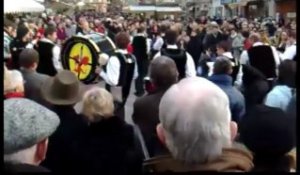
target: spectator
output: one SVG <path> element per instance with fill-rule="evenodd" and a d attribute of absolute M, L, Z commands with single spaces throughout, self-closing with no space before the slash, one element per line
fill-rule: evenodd
<path fill-rule="evenodd" d="M 22 74 L 17 70 L 10 70 L 12 71 L 7 70 L 6 73 L 6 81 L 4 81 L 4 97 L 5 99 L 14 98 L 23 98 L 24 96 L 24 80 Z"/>
<path fill-rule="evenodd" d="M 4 38 L 3 43 L 4 41 L 3 45 L 4 49 L 4 61 L 7 61 L 12 58 L 11 57 L 10 48 L 9 49 L 10 44 L 13 39 L 13 38 L 17 37 L 15 35 L 16 29 L 16 25 L 12 22 L 7 19 L 4 19 Z"/>
<path fill-rule="evenodd" d="M 74 168 L 77 173 L 90 174 L 96 173 L 113 174 L 140 174 L 142 161 L 138 150 L 136 149 L 134 133 L 133 127 L 128 124 L 123 120 L 121 118 L 114 115 L 114 107 L 112 95 L 104 89 L 95 87 L 87 91 L 83 97 L 83 107 L 82 112 L 89 125 L 86 131 L 82 135 L 74 148 L 76 157 L 75 159 L 76 165 Z"/>
<path fill-rule="evenodd" d="M 66 31 L 65 28 L 65 24 L 62 22 L 58 24 L 57 29 L 57 33 L 56 31 L 57 35 L 57 40 L 60 45 L 62 45 L 66 39 L 67 37 Z"/>
<path fill-rule="evenodd" d="M 167 155 L 153 158 L 146 161 L 144 165 L 147 170 L 153 172 L 188 172 L 211 171 L 224 172 L 239 171 L 250 171 L 253 166 L 251 154 L 242 148 L 235 148 L 232 141 L 236 137 L 237 127 L 236 123 L 229 121 L 231 120 L 228 97 L 221 89 L 209 81 L 203 78 L 194 77 L 184 79 L 166 91 L 160 102 L 159 111 L 160 124 L 157 127 L 157 133 L 160 140 L 166 145 L 172 156 Z"/>
<path fill-rule="evenodd" d="M 290 31 L 288 37 L 287 46 L 285 52 L 281 55 L 281 59 L 284 60 L 286 60 L 287 59 L 296 61 L 297 46 L 296 41 L 296 31 Z"/>
<path fill-rule="evenodd" d="M 65 24 L 66 22 L 66 25 L 65 30 L 67 39 L 68 39 L 75 35 L 76 33 L 76 25 L 71 23 L 73 22 L 69 19 L 66 19 Z"/>
<path fill-rule="evenodd" d="M 41 87 L 44 82 L 50 77 L 46 75 L 36 72 L 36 69 L 39 63 L 39 56 L 38 52 L 33 49 L 25 49 L 21 52 L 20 57 L 20 62 L 21 72 L 26 82 L 24 85 L 25 91 L 25 97 L 45 106 L 49 106 L 48 105 L 43 98 L 41 92 Z"/>
<path fill-rule="evenodd" d="M 55 43 L 57 39 L 57 35 L 56 28 L 52 26 L 50 26 L 46 29 L 45 34 L 45 38 L 42 38 L 38 43 L 36 49 L 42 59 L 40 60 L 37 68 L 37 72 L 52 76 L 56 75 L 57 71 L 58 71 L 63 68 L 62 67 L 62 66 L 59 60 L 60 60 L 60 47 L 57 45 Z"/>
<path fill-rule="evenodd" d="M 137 99 L 134 104 L 132 118 L 135 124 L 139 127 L 141 131 L 147 147 L 150 157 L 154 156 L 159 155 L 166 152 L 165 148 L 159 141 L 156 134 L 156 127 L 159 122 L 158 115 L 158 111 L 160 100 L 165 92 L 172 84 L 176 83 L 178 78 L 178 74 L 175 62 L 171 59 L 167 57 L 162 56 L 157 59 L 153 60 L 150 65 L 149 72 L 150 70 L 150 78 L 151 84 L 153 84 L 155 88 L 154 92 L 152 93 Z"/>
<path fill-rule="evenodd" d="M 214 64 L 213 75 L 208 79 L 217 85 L 225 92 L 229 99 L 231 115 L 232 115 L 232 120 L 237 123 L 239 123 L 240 119 L 241 119 L 245 112 L 245 100 L 243 96 L 236 88 L 232 86 L 232 79 L 231 75 L 233 70 L 232 69 L 232 63 L 227 58 L 223 57 L 218 57 L 215 63 Z"/>
<path fill-rule="evenodd" d="M 43 167 L 39 166 L 40 162 L 44 160 L 46 155 L 48 142 L 48 138 L 56 129 L 59 125 L 60 121 L 57 115 L 53 112 L 30 100 L 26 99 L 9 99 L 4 101 L 4 170 L 6 173 L 45 172 L 51 172 Z"/>
<path fill-rule="evenodd" d="M 297 167 L 292 167 L 293 161 L 287 154 L 295 147 L 296 139 L 295 121 L 289 119 L 287 115 L 280 109 L 269 107 L 262 105 L 257 105 L 247 112 L 241 123 L 240 138 L 243 143 L 254 153 L 254 169 L 251 171 L 258 172 L 266 171 L 281 172 L 289 172 Z"/>
<path fill-rule="evenodd" d="M 235 27 L 231 28 L 231 34 L 229 38 L 231 38 L 228 40 L 231 40 L 231 44 L 233 56 L 238 60 L 240 59 L 241 52 L 243 51 L 243 44 L 245 39 L 244 38 L 241 34 L 237 32 L 235 28 L 233 28 Z"/>
<path fill-rule="evenodd" d="M 217 57 L 216 48 L 217 43 L 218 43 L 223 40 L 227 40 L 221 32 L 220 32 L 218 24 L 215 22 L 211 22 L 211 24 L 209 24 L 208 28 L 211 28 L 211 31 L 212 33 L 207 34 L 204 38 L 203 40 L 204 50 L 207 51 L 209 50 L 211 53 L 211 57 L 213 58 Z"/>
<path fill-rule="evenodd" d="M 288 41 L 288 37 L 287 32 L 283 31 L 282 31 L 279 39 L 279 43 L 277 47 L 277 50 L 282 53 L 284 53 L 287 47 Z"/>
<path fill-rule="evenodd" d="M 291 60 L 284 60 L 279 67 L 278 85 L 277 85 L 268 93 L 265 101 L 265 105 L 272 107 L 276 107 L 281 109 L 284 111 L 286 111 L 290 101 L 291 101 L 292 97 L 295 92 L 296 84 L 296 62 L 295 62 Z"/>
<path fill-rule="evenodd" d="M 17 34 L 16 38 L 13 39 L 10 44 L 10 52 L 12 56 L 12 69 L 19 69 L 19 55 L 23 49 L 32 47 L 31 46 L 30 43 L 30 35 L 29 30 L 26 26 L 20 25 L 22 26 L 18 26 L 17 30 Z"/>
<path fill-rule="evenodd" d="M 72 172 L 74 165 L 72 161 L 75 155 L 72 155 L 72 142 L 77 139 L 84 130 L 86 128 L 86 124 L 83 119 L 82 116 L 77 114 L 74 108 L 74 104 L 78 103 L 81 98 L 81 85 L 79 81 L 75 75 L 71 71 L 63 70 L 54 77 L 49 77 L 46 81 L 42 86 L 42 94 L 45 100 L 52 105 L 51 108 L 59 117 L 61 121 L 60 125 L 53 135 L 49 138 L 50 144 L 49 142 L 48 152 L 45 161 L 41 164 L 48 168 L 55 173 L 61 173 Z"/>

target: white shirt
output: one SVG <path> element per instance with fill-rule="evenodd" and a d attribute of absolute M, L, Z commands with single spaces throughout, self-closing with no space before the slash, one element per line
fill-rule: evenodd
<path fill-rule="evenodd" d="M 164 43 L 163 39 L 161 38 L 163 37 L 158 36 L 154 44 L 153 45 L 153 50 L 159 51 L 162 47 Z"/>
<path fill-rule="evenodd" d="M 187 52 L 186 51 L 187 60 L 185 68 L 185 71 L 186 77 L 195 77 L 196 75 L 196 70 L 194 61 L 191 55 Z M 167 48 L 170 49 L 178 49 L 178 46 L 176 45 L 167 45 Z M 157 57 L 161 56 L 161 52 L 158 52 L 154 57 L 155 60 Z"/>
<path fill-rule="evenodd" d="M 100 75 L 104 80 L 106 83 L 112 86 L 117 86 L 119 78 L 120 72 L 120 63 L 119 59 L 115 56 L 111 56 L 108 61 L 107 64 L 106 69 L 106 73 L 103 69 L 100 74 Z M 137 70 L 137 66 L 135 62 L 135 66 L 134 75 L 133 79 L 136 79 L 138 75 Z M 124 54 L 128 54 L 127 50 L 123 50 L 119 49 L 115 52 L 118 52 Z"/>
<path fill-rule="evenodd" d="M 286 59 L 291 60 L 295 57 L 297 50 L 296 43 L 292 45 L 288 47 L 287 47 L 284 53 L 280 55 L 282 61 L 283 60 L 288 60 Z"/>
<path fill-rule="evenodd" d="M 53 42 L 47 38 L 42 38 L 41 41 L 50 43 L 55 44 L 52 50 L 52 55 L 53 55 L 52 59 L 53 63 L 54 66 L 57 71 L 63 69 L 60 59 L 60 47 L 58 46 Z"/>

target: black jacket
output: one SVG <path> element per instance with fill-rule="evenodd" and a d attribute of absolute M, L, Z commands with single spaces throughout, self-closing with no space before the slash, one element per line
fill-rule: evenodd
<path fill-rule="evenodd" d="M 73 163 L 73 158 L 77 156 L 77 153 L 72 150 L 72 143 L 77 140 L 87 127 L 87 125 L 82 116 L 77 114 L 72 106 L 54 106 L 50 108 L 56 113 L 57 113 L 60 119 L 60 124 L 56 131 L 49 138 L 48 150 L 47 153 L 46 158 L 42 165 L 50 169 L 52 172 L 61 174 L 61 173 L 65 174 L 66 173 L 68 174 L 73 171 L 74 164 Z"/>
<path fill-rule="evenodd" d="M 21 52 L 25 49 L 28 43 L 29 42 L 23 42 L 23 41 L 16 38 L 15 39 L 14 38 L 10 44 L 10 50 L 12 57 L 12 69 L 20 69 L 19 60 L 19 56 Z"/>
<path fill-rule="evenodd" d="M 91 174 L 141 174 L 142 158 L 142 153 L 138 151 L 138 147 L 135 143 L 135 137 L 133 127 L 128 124 L 123 120 L 118 117 L 113 116 L 113 117 L 106 119 L 101 120 L 97 122 L 90 124 L 78 141 L 73 143 L 73 150 L 75 151 L 76 157 L 74 157 L 75 166 L 73 168 L 76 173 Z"/>
<path fill-rule="evenodd" d="M 165 90 L 160 90 L 158 91 L 157 91 L 152 94 L 138 98 L 134 103 L 134 105 L 132 119 L 136 125 L 140 128 L 142 134 L 147 148 L 150 156 L 151 157 L 163 154 L 164 153 L 168 153 L 167 149 L 165 147 L 160 141 L 157 136 L 156 131 L 156 127 L 159 122 L 159 107 L 160 101 L 165 92 Z"/>
<path fill-rule="evenodd" d="M 7 162 L 5 162 L 4 165 L 4 174 L 8 174 L 25 173 L 43 173 L 50 172 L 49 170 L 43 167 L 39 166 L 32 165 L 28 164 L 14 164 Z"/>

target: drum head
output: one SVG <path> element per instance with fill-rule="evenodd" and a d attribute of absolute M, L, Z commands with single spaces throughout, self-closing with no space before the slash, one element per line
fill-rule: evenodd
<path fill-rule="evenodd" d="M 75 36 L 66 41 L 66 42 L 63 46 L 61 54 L 61 61 L 64 69 L 66 69 L 72 71 L 77 76 L 79 80 L 86 84 L 88 84 L 92 82 L 96 79 L 98 75 L 94 73 L 96 68 L 99 65 L 98 62 L 99 55 L 102 51 L 98 44 L 94 41 L 97 34 L 93 36 L 95 37 L 83 36 Z M 103 39 L 101 41 L 105 40 L 105 36 L 101 35 L 97 35 Z"/>

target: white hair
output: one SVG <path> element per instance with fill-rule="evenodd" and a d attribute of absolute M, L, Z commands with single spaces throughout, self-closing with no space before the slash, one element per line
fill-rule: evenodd
<path fill-rule="evenodd" d="M 172 86 L 164 95 L 161 100 L 159 108 L 159 115 L 160 121 L 165 132 L 166 144 L 167 147 L 175 159 L 187 163 L 203 163 L 214 159 L 222 154 L 222 148 L 229 147 L 231 146 L 231 140 L 230 127 L 231 115 L 229 107 L 229 100 L 226 94 L 221 89 L 211 82 L 203 78 L 196 77 L 192 78 L 187 78 Z"/>
<path fill-rule="evenodd" d="M 5 162 L 18 163 L 33 164 L 34 162 L 34 158 L 36 151 L 36 146 L 38 145 L 34 145 L 29 148 L 24 149 L 14 153 L 10 154 L 4 154 L 4 160 Z"/>
<path fill-rule="evenodd" d="M 18 86 L 23 85 L 24 82 L 23 77 L 20 71 L 14 70 L 11 72 L 11 77 L 12 87 L 15 88 Z"/>

